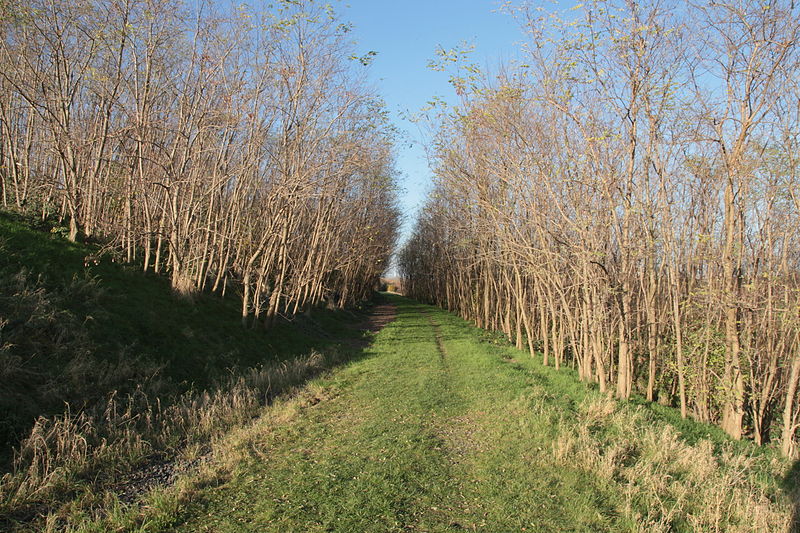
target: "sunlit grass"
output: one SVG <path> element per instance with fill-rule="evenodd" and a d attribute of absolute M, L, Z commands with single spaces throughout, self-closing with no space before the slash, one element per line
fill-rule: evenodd
<path fill-rule="evenodd" d="M 152 519 L 166 525 L 157 530 L 210 531 L 785 531 L 792 513 L 791 498 L 779 484 L 789 465 L 774 454 L 750 454 L 726 441 L 700 438 L 702 425 L 687 433 L 685 422 L 677 429 L 662 416 L 634 404 L 621 404 L 577 382 L 569 372 L 555 372 L 513 348 L 485 342 L 483 334 L 453 315 L 397 297 L 399 318 L 380 332 L 364 358 L 315 383 L 299 398 L 267 410 L 264 417 L 220 446 L 215 454 L 220 467 L 208 466 L 208 472 L 171 493 L 174 506 L 165 511 L 140 515 L 138 521 Z M 224 473 L 212 484 L 207 480 L 214 471 Z"/>

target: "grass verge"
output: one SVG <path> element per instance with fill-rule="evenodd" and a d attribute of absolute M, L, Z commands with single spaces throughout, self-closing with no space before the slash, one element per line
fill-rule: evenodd
<path fill-rule="evenodd" d="M 790 531 L 794 497 L 781 483 L 792 466 L 776 454 L 734 444 L 708 432 L 702 424 L 676 427 L 659 414 L 632 403 L 621 404 L 584 386 L 568 374 L 542 366 L 519 350 L 486 342 L 484 334 L 453 315 L 394 296 L 399 318 L 381 331 L 362 357 L 327 376 L 312 381 L 299 396 L 267 408 L 255 422 L 222 438 L 205 464 L 170 489 L 151 493 L 136 506 L 118 506 L 115 514 L 80 523 L 78 531 L 132 530 L 145 531 L 767 531 Z"/>

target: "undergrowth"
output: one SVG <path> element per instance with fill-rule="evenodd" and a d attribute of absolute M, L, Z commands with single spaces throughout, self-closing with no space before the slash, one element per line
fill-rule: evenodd
<path fill-rule="evenodd" d="M 0 530 L 38 530 L 46 524 L 60 524 L 77 509 L 90 513 L 109 507 L 98 495 L 123 489 L 128 476 L 154 463 L 187 461 L 206 452 L 214 438 L 252 419 L 269 400 L 341 361 L 364 334 L 353 326 L 364 317 L 362 312 L 315 310 L 313 317 L 280 322 L 270 329 L 244 329 L 240 323 L 237 294 L 200 296 L 191 302 L 173 296 L 165 279 L 143 273 L 134 265 L 121 265 L 108 258 L 86 262 L 85 256 L 98 257 L 94 246 L 67 242 L 44 222 L 27 220 L 12 214 L 0 213 L 0 384 Z"/>

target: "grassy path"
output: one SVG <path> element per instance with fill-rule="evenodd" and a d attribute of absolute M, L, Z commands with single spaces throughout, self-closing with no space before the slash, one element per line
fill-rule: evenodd
<path fill-rule="evenodd" d="M 234 532 L 247 531 L 617 531 L 694 529 L 688 498 L 674 498 L 683 513 L 669 514 L 670 494 L 667 489 L 658 497 L 663 509 L 650 517 L 653 501 L 626 486 L 620 470 L 625 466 L 625 455 L 616 454 L 620 467 L 603 476 L 577 459 L 580 449 L 563 440 L 567 416 L 614 417 L 614 407 L 596 416 L 597 404 L 584 405 L 585 387 L 566 378 L 554 388 L 551 380 L 560 378 L 538 372 L 516 352 L 521 361 L 497 356 L 500 349 L 480 339 L 475 330 L 455 316 L 396 297 L 397 318 L 380 331 L 363 357 L 330 376 L 312 384 L 303 408 L 279 412 L 256 423 L 237 443 L 235 464 L 223 483 L 198 486 L 174 513 L 165 530 Z M 625 423 L 617 422 L 592 431 L 625 434 Z M 635 456 L 647 455 L 648 449 L 644 444 Z"/>

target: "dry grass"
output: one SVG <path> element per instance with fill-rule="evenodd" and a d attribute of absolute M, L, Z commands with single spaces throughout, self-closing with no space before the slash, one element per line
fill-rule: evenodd
<path fill-rule="evenodd" d="M 655 426 L 646 422 L 636 410 L 622 408 L 609 397 L 590 397 L 579 406 L 577 418 L 563 424 L 564 431 L 553 444 L 553 456 L 564 465 L 578 465 L 622 487 L 627 501 L 626 515 L 640 525 L 640 531 L 671 531 L 677 528 L 695 531 L 758 532 L 790 531 L 791 511 L 785 497 L 778 497 L 754 474 L 771 468 L 773 477 L 780 480 L 785 474 L 786 463 L 781 461 L 767 462 L 763 457 L 753 457 L 734 452 L 730 446 L 724 447 L 721 453 L 715 453 L 713 444 L 705 439 L 693 446 L 683 441 L 671 425 Z"/>
<path fill-rule="evenodd" d="M 106 512 L 108 502 L 93 502 L 92 495 L 114 485 L 126 473 L 153 457 L 174 458 L 180 453 L 198 456 L 206 451 L 213 440 L 232 428 L 251 421 L 275 395 L 285 392 L 308 378 L 339 362 L 342 358 L 338 351 L 325 355 L 314 352 L 309 355 L 286 362 L 249 370 L 243 375 L 231 378 L 216 390 L 185 394 L 174 404 L 165 407 L 141 391 L 123 398 L 112 396 L 103 409 L 94 414 L 66 412 L 58 417 L 39 419 L 27 439 L 22 442 L 14 458 L 13 469 L 0 480 L 0 525 L 25 527 L 25 523 L 57 524 L 63 515 L 60 505 L 76 498 L 76 493 L 84 493 L 84 500 Z"/>
<path fill-rule="evenodd" d="M 303 324 L 279 324 L 269 331 L 241 329 L 239 310 L 234 301 L 200 297 L 194 305 L 174 296 L 162 281 L 141 275 L 137 269 L 102 263 L 85 266 L 85 256 L 93 249 L 56 240 L 17 224 L 0 219 L 0 445 L 0 531 L 65 527 L 65 516 L 97 512 L 108 513 L 132 500 L 129 486 L 163 465 L 158 482 L 173 481 L 181 463 L 195 464 L 219 435 L 258 416 L 263 406 L 311 376 L 338 363 L 356 349 L 341 350 L 342 343 L 361 336 L 350 327 L 354 317 L 321 311 Z M 283 361 L 257 367 L 266 358 Z M 121 503 L 114 503 L 114 494 L 121 494 Z M 192 382 L 198 389 L 185 392 Z"/>

